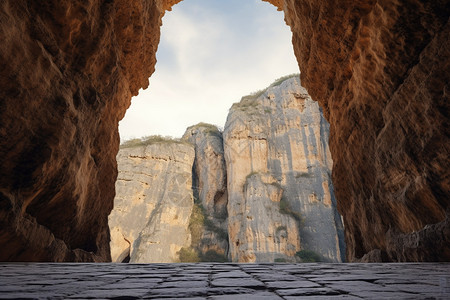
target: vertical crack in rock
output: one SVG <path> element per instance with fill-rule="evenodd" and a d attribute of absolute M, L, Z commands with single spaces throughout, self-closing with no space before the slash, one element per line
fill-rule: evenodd
<path fill-rule="evenodd" d="M 337 209 L 330 176 L 331 172 L 332 162 L 328 146 L 328 123 L 324 120 L 317 103 L 310 98 L 295 75 L 293 78 L 280 80 L 267 89 L 255 95 L 243 97 L 241 101 L 233 105 L 228 116 L 224 132 L 225 155 L 227 168 L 229 202 L 228 200 L 230 248 L 233 261 L 242 262 L 286 261 L 295 262 L 297 252 L 304 250 L 313 251 L 326 261 L 341 262 L 345 251 L 343 240 L 343 227 Z"/>

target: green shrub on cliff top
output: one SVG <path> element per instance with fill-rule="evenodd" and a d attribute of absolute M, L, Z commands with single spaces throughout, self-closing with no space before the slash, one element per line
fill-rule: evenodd
<path fill-rule="evenodd" d="M 240 102 L 234 103 L 231 108 L 232 109 L 238 109 L 244 111 L 245 111 L 250 108 L 256 107 L 258 104 L 256 100 L 259 97 L 266 92 L 269 88 L 278 86 L 282 83 L 288 79 L 295 77 L 299 77 L 300 73 L 294 73 L 279 78 L 277 79 L 271 84 L 266 88 L 261 90 L 256 91 L 248 95 L 242 97 Z M 265 112 L 268 113 L 268 111 Z"/>
<path fill-rule="evenodd" d="M 158 135 L 151 135 L 153 136 L 148 136 L 139 138 L 131 139 L 124 142 L 120 145 L 120 148 L 129 148 L 143 146 L 159 143 L 185 143 L 179 139 L 168 136 L 162 137 L 164 136 Z"/>

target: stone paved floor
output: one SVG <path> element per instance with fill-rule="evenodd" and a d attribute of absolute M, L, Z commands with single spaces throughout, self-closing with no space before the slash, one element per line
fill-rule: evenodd
<path fill-rule="evenodd" d="M 0 267 L 0 299 L 160 299 L 304 299 L 380 299 L 450 299 L 450 264 L 261 264 L 214 264 L 210 263 L 194 264 L 38 264 L 34 263 L 12 264 L 2 263 Z"/>

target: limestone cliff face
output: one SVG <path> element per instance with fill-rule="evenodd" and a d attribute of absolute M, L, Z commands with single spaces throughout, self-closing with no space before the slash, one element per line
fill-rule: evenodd
<path fill-rule="evenodd" d="M 227 167 L 229 201 L 228 202 L 230 246 L 233 261 L 267 261 L 267 257 L 293 259 L 294 254 L 301 249 L 314 251 L 329 261 L 340 262 L 344 253 L 343 229 L 340 217 L 337 212 L 331 177 L 332 162 L 328 147 L 328 125 L 321 114 L 318 104 L 312 100 L 300 83 L 299 79 L 294 77 L 269 88 L 259 95 L 247 96 L 231 108 L 224 130 L 224 142 Z"/>
<path fill-rule="evenodd" d="M 188 227 L 193 205 L 192 182 L 192 168 L 195 154 L 192 145 L 184 143 L 167 142 L 120 149 L 117 157 L 119 173 L 116 185 L 116 196 L 114 202 L 114 208 L 109 217 L 109 224 L 111 235 L 111 256 L 113 262 L 122 262 L 125 258 L 131 262 L 176 262 L 178 258 L 178 251 L 182 248 L 190 245 L 190 233 Z"/>
<path fill-rule="evenodd" d="M 200 239 L 194 246 L 203 258 L 207 253 L 212 251 L 224 257 L 228 257 L 228 242 L 227 227 L 228 221 L 227 214 L 227 180 L 222 133 L 214 125 L 200 123 L 188 128 L 183 136 L 182 140 L 186 140 L 193 144 L 195 148 L 195 159 L 193 171 L 193 190 L 194 196 L 202 207 L 202 211 L 204 215 L 204 225 Z"/>
<path fill-rule="evenodd" d="M 118 124 L 130 103 L 130 98 L 148 85 L 148 78 L 154 70 L 162 16 L 177 0 L 55 1 L 3 0 L 0 4 L 0 178 L 0 244 L 0 260 L 105 261 L 110 259 L 107 217 L 113 205 L 115 180 L 117 175 L 115 158 L 119 147 Z M 330 125 L 330 148 L 334 161 L 333 176 L 338 204 L 346 225 L 347 259 L 354 262 L 374 250 L 390 261 L 450 260 L 449 222 L 450 176 L 448 123 L 450 68 L 450 8 L 446 0 L 366 1 L 267 0 L 285 11 L 285 18 L 293 33 L 293 45 L 302 75 L 303 83 L 313 98 L 319 102 Z"/>

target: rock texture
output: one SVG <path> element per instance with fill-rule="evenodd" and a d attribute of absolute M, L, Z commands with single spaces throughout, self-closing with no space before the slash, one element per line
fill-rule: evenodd
<path fill-rule="evenodd" d="M 295 253 L 301 249 L 314 251 L 327 260 L 340 263 L 344 252 L 343 229 L 340 217 L 337 212 L 331 177 L 332 162 L 328 146 L 328 124 L 323 117 L 317 103 L 312 100 L 305 89 L 301 87 L 299 78 L 295 77 L 281 81 L 256 95 L 244 97 L 241 102 L 233 105 L 228 116 L 224 132 L 224 142 L 227 167 L 229 202 L 228 200 L 230 247 L 233 261 L 246 262 L 273 261 L 277 259 L 293 260 Z"/>
<path fill-rule="evenodd" d="M 292 299 L 448 299 L 450 294 L 448 264 L 323 264 L 231 264 L 132 264 L 64 264 L 0 264 L 0 296 L 5 299 L 114 299 L 118 298 L 141 299 L 267 299 L 273 300 Z"/>
<path fill-rule="evenodd" d="M 450 150 L 449 129 L 450 30 L 448 1 L 357 1 L 319 2 L 286 0 L 284 9 L 287 22 L 293 31 L 293 45 L 302 73 L 302 81 L 314 99 L 319 101 L 330 124 L 330 147 L 334 162 L 333 177 L 339 208 L 344 217 L 346 232 L 347 257 L 349 261 L 358 260 L 371 251 L 379 250 L 387 261 L 429 261 L 450 260 L 449 226 L 450 178 L 449 156 Z M 405 242 L 404 235 L 414 235 L 414 243 Z"/>
<path fill-rule="evenodd" d="M 113 206 L 115 180 L 117 175 L 116 156 L 119 146 L 118 124 L 130 103 L 131 95 L 137 95 L 139 88 L 148 86 L 148 78 L 154 70 L 156 49 L 159 39 L 160 20 L 165 8 L 159 1 L 41 1 L 7 0 L 0 3 L 0 159 L 0 260 L 41 261 L 110 261 L 108 222 L 108 216 Z"/>
<path fill-rule="evenodd" d="M 121 262 L 125 260 L 134 263 L 167 262 L 175 262 L 179 259 L 177 252 L 182 248 L 190 245 L 191 239 L 188 227 L 193 205 L 192 182 L 192 168 L 195 154 L 192 145 L 183 143 L 169 141 L 147 145 L 120 149 L 117 157 L 119 173 L 116 185 L 116 196 L 114 202 L 114 208 L 109 217 L 109 225 L 111 233 L 111 256 L 113 262 Z"/>
<path fill-rule="evenodd" d="M 194 166 L 192 172 L 194 197 L 198 200 L 198 204 L 202 206 L 202 212 L 204 216 L 204 225 L 200 239 L 197 244 L 193 245 L 202 257 L 206 259 L 205 255 L 209 252 L 218 254 L 224 257 L 228 257 L 228 237 L 227 233 L 228 221 L 227 204 L 228 200 L 227 187 L 227 181 L 223 142 L 222 134 L 215 125 L 200 123 L 188 128 L 183 136 L 182 140 L 187 140 L 195 146 L 195 157 Z"/>
<path fill-rule="evenodd" d="M 117 171 L 115 159 L 119 144 L 117 125 L 138 89 L 148 87 L 148 77 L 153 73 L 162 15 L 179 0 L 47 1 L 4 0 L 0 4 L 0 162 L 0 241 L 0 260 L 109 261 L 107 216 L 112 208 Z M 303 83 L 313 98 L 319 101 L 330 124 L 330 148 L 334 162 L 333 176 L 339 208 L 343 215 L 346 227 L 347 259 L 352 262 L 377 249 L 389 260 L 450 260 L 448 237 L 448 209 L 450 200 L 448 95 L 450 72 L 449 22 L 450 8 L 446 0 L 362 1 L 267 0 L 285 11 L 285 18 L 293 33 L 293 46 L 302 74 Z M 414 235 L 419 232 L 417 244 L 404 244 L 403 236 Z"/>

